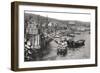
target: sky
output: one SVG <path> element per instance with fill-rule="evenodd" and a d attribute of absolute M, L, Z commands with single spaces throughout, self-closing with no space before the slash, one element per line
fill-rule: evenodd
<path fill-rule="evenodd" d="M 90 13 L 86 13 L 82 12 L 84 13 L 80 12 L 81 13 L 77 12 L 67 12 L 69 11 L 65 12 L 61 12 L 53 11 L 54 12 L 50 11 L 40 11 L 32 10 L 28 11 L 30 10 L 25 10 L 25 13 L 28 13 L 35 14 L 47 17 L 48 15 L 48 17 L 57 19 L 62 20 L 76 20 L 81 21 L 90 22 L 91 20 L 91 14 Z"/>

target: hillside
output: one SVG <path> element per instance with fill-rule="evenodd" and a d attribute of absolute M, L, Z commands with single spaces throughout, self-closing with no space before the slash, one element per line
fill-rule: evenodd
<path fill-rule="evenodd" d="M 25 21 L 36 22 L 36 23 L 42 25 L 40 26 L 44 25 L 42 26 L 47 27 L 48 26 L 49 28 L 48 24 L 51 23 L 52 25 L 50 26 L 58 26 L 55 28 L 61 29 L 63 29 L 66 28 L 64 29 L 68 28 L 68 29 L 76 31 L 76 30 L 80 28 L 81 29 L 82 28 L 86 28 L 90 30 L 90 22 L 85 22 L 73 20 L 68 20 L 64 21 L 66 20 L 61 20 L 53 18 L 45 17 L 40 15 L 32 14 L 25 13 L 24 15 L 24 19 Z"/>

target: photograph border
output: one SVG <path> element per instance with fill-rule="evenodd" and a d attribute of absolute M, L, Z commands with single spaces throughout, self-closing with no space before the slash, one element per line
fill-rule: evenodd
<path fill-rule="evenodd" d="M 40 70 L 55 69 L 68 68 L 87 67 L 97 66 L 97 39 L 98 41 L 97 36 L 97 7 L 95 6 L 91 6 L 77 5 L 62 4 L 56 4 L 46 3 L 42 3 L 28 2 L 24 2 L 14 1 L 16 2 L 12 2 L 11 5 L 11 70 L 16 71 L 21 71 L 36 70 Z M 19 51 L 18 53 L 19 49 L 18 47 L 19 45 L 18 46 L 19 39 L 18 41 L 19 37 L 18 39 L 19 33 L 19 23 L 18 25 L 19 21 L 19 17 L 18 14 L 19 10 L 18 6 L 21 5 L 29 5 L 27 6 L 32 5 L 30 6 L 34 5 L 37 6 L 41 6 L 56 7 L 62 7 L 67 8 L 65 7 L 71 8 L 75 8 L 90 9 L 94 9 L 95 11 L 95 64 L 91 64 L 77 65 L 68 65 L 70 66 L 67 65 L 61 66 L 43 67 L 28 68 L 20 68 L 18 67 L 19 65 L 19 61 L 18 63 L 19 59 L 18 61 L 19 57 L 18 59 Z"/>

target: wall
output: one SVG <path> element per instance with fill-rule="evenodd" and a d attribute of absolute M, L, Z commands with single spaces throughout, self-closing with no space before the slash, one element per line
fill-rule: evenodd
<path fill-rule="evenodd" d="M 0 73 L 14 73 L 14 72 L 10 70 L 10 57 L 11 59 L 10 54 L 11 52 L 11 48 L 10 44 L 11 46 L 11 41 L 9 40 L 11 40 L 10 36 L 11 38 L 10 33 L 11 35 L 11 16 L 10 7 L 11 9 L 10 3 L 15 0 L 0 0 Z M 87 73 L 85 72 L 90 73 L 99 73 L 100 71 L 100 67 L 99 65 L 98 67 L 91 67 L 81 68 L 65 69 L 50 70 L 30 71 L 26 71 L 25 73 L 34 73 L 32 72 L 37 73 L 43 73 L 41 72 L 46 73 L 76 73 L 74 72 L 79 73 Z M 98 6 L 99 8 L 97 9 L 100 9 L 99 1 L 100 3 L 100 0 L 30 0 L 29 1 L 36 2 L 42 2 L 51 3 L 55 3 L 70 4 L 85 5 L 89 5 Z M 99 21 L 98 24 L 98 28 L 100 28 L 100 27 L 99 23 L 100 23 Z M 98 37 L 100 37 L 100 34 L 98 33 Z M 27 1 L 29 0 L 22 0 L 23 1 Z M 98 61 L 100 61 L 100 59 L 99 57 L 98 60 Z M 98 31 L 99 33 L 100 29 L 98 29 Z M 98 20 L 99 18 L 99 14 L 98 15 Z M 99 48 L 100 46 L 98 46 L 98 50 Z M 100 11 L 100 10 L 97 11 L 99 11 L 98 14 Z M 100 50 L 97 51 L 100 52 Z M 98 54 L 99 56 L 100 54 L 100 53 Z M 99 43 L 100 41 L 97 42 Z M 100 39 L 98 39 L 99 41 Z M 100 64 L 100 62 L 99 63 L 100 66 Z M 23 73 L 25 72 L 21 72 Z"/>

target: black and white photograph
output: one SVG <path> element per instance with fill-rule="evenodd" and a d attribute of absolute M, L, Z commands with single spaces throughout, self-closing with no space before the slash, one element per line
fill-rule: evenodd
<path fill-rule="evenodd" d="M 65 68 L 84 67 L 93 66 L 97 66 L 97 7 L 93 6 L 72 5 L 59 4 L 39 3 L 35 3 L 19 2 L 15 2 L 14 6 L 13 5 L 11 6 L 16 8 L 14 9 L 12 9 L 12 36 L 14 41 L 12 41 L 12 44 L 15 46 L 12 46 L 12 67 L 16 68 L 14 69 L 17 70 L 33 70 L 50 69 Z"/>
<path fill-rule="evenodd" d="M 89 13 L 82 13 L 64 12 L 46 11 L 29 11 L 25 10 L 24 13 L 24 47 L 24 61 L 38 61 L 55 60 L 60 60 L 77 59 L 89 59 L 90 57 L 90 41 L 91 33 L 90 24 L 91 14 Z"/>

